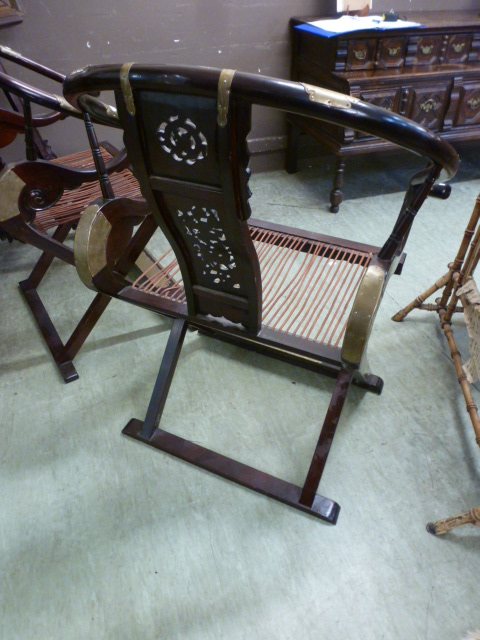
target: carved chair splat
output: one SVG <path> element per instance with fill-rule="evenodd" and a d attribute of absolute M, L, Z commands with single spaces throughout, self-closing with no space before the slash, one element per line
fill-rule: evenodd
<path fill-rule="evenodd" d="M 416 213 L 428 195 L 448 196 L 448 186 L 436 184 L 443 169 L 447 178 L 455 173 L 459 157 L 448 144 L 416 124 L 369 104 L 316 87 L 233 71 L 194 67 L 131 65 L 90 66 L 67 77 L 63 93 L 73 106 L 95 115 L 88 93 L 113 89 L 129 159 L 154 217 L 173 249 L 159 260 L 164 269 L 144 273 L 133 282 L 121 276 L 115 266 L 116 248 L 112 230 L 121 224 L 127 240 L 136 222 L 124 200 L 120 210 L 117 199 L 88 209 L 81 218 L 75 238 L 76 265 L 83 282 L 91 288 L 173 318 L 173 325 L 145 420 L 131 419 L 122 433 L 326 521 L 336 523 L 340 505 L 316 493 L 349 389 L 353 382 L 379 394 L 384 382 L 366 369 L 366 349 L 373 322 L 390 275 L 401 270 L 405 242 Z M 425 170 L 412 178 L 397 220 L 382 248 L 250 219 L 247 140 L 253 103 L 357 129 L 389 140 L 431 160 Z M 159 424 L 187 326 L 210 336 L 311 369 L 336 376 L 335 386 L 305 481 L 301 487 L 257 470 L 163 430 Z M 104 248 L 98 261 L 98 247 Z"/>

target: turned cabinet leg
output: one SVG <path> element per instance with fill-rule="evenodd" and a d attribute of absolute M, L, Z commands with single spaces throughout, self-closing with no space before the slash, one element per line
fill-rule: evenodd
<path fill-rule="evenodd" d="M 298 149 L 300 133 L 299 128 L 290 122 L 287 122 L 287 138 L 286 159 L 286 163 L 285 167 L 288 174 L 297 173 L 298 167 L 297 161 L 298 159 Z"/>
<path fill-rule="evenodd" d="M 341 157 L 337 157 L 335 165 L 335 171 L 333 183 L 333 188 L 330 194 L 330 201 L 331 205 L 330 210 L 332 213 L 336 213 L 339 211 L 339 207 L 343 199 L 343 195 L 342 190 L 344 180 L 345 160 Z"/>

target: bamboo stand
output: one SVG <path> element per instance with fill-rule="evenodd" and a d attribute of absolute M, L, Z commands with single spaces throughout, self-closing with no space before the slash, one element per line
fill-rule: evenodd
<path fill-rule="evenodd" d="M 401 322 L 412 310 L 417 309 L 437 312 L 440 320 L 440 324 L 449 346 L 451 355 L 474 431 L 477 444 L 480 446 L 480 421 L 477 408 L 473 399 L 470 386 L 463 368 L 462 359 L 455 340 L 451 324 L 453 313 L 462 312 L 468 303 L 465 296 L 459 293 L 459 289 L 471 278 L 480 258 L 480 199 L 479 194 L 465 232 L 455 260 L 448 265 L 448 271 L 430 287 L 395 315 L 392 319 L 397 322 Z M 464 514 L 427 524 L 427 531 L 435 535 L 442 535 L 457 527 L 467 524 L 480 526 L 480 508 L 474 508 Z M 440 289 L 443 289 L 442 295 L 433 304 L 424 302 Z"/>

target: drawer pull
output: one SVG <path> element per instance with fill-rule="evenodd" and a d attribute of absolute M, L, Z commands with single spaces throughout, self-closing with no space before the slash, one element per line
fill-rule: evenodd
<path fill-rule="evenodd" d="M 432 45 L 421 45 L 420 48 L 423 55 L 427 55 L 431 54 L 434 48 L 434 46 Z"/>
<path fill-rule="evenodd" d="M 367 52 L 366 50 L 354 50 L 353 52 L 356 59 L 359 60 L 363 60 L 366 58 Z"/>
<path fill-rule="evenodd" d="M 452 45 L 455 53 L 461 53 L 465 48 L 465 42 L 462 43 L 454 44 Z"/>
<path fill-rule="evenodd" d="M 434 99 L 430 98 L 424 102 L 419 105 L 419 108 L 426 113 L 428 113 L 433 110 L 438 106 L 438 102 L 437 104 Z"/>
<path fill-rule="evenodd" d="M 467 102 L 468 107 L 473 110 L 477 110 L 480 106 L 480 97 L 471 97 Z"/>
<path fill-rule="evenodd" d="M 388 48 L 388 53 L 390 57 L 394 57 L 398 56 L 399 53 L 401 48 L 400 47 L 396 47 L 394 48 Z"/>

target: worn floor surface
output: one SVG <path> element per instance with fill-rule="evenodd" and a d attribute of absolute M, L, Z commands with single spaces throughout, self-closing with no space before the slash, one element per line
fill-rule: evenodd
<path fill-rule="evenodd" d="M 18 291 L 17 282 L 27 275 L 38 252 L 18 244 L 0 244 L 0 482 L 0 637 L 5 640 L 67 639 L 158 640 L 458 640 L 480 625 L 480 530 L 467 526 L 439 539 L 426 533 L 425 523 L 480 505 L 480 457 L 448 353 L 435 316 L 417 312 L 400 325 L 390 321 L 391 315 L 443 274 L 453 257 L 480 188 L 473 155 L 469 155 L 449 201 L 429 200 L 419 215 L 407 246 L 408 257 L 402 277 L 391 278 L 370 343 L 370 367 L 386 381 L 381 397 L 352 389 L 321 484 L 321 493 L 339 502 L 343 511 L 335 528 L 122 437 L 121 430 L 132 416 L 142 419 L 172 322 L 114 300 L 75 362 L 81 378 L 68 386 L 61 382 Z M 302 483 L 334 381 L 189 333 L 183 349 L 164 416 L 164 427 L 298 484 Z M 386 158 L 381 167 L 347 166 L 345 201 L 336 217 L 327 211 L 330 171 L 307 163 L 292 177 L 281 171 L 260 174 L 251 180 L 254 216 L 375 244 L 385 240 L 400 204 L 406 178 L 405 165 Z M 41 291 L 64 338 L 92 297 L 71 268 L 57 263 Z M 466 345 L 462 319 L 454 324 Z"/>

